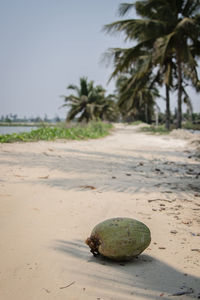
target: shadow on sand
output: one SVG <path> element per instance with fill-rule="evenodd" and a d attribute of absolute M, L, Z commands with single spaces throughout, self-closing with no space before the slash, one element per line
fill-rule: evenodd
<path fill-rule="evenodd" d="M 71 149 L 63 149 L 59 155 L 55 155 L 50 152 L 46 153 L 39 153 L 1 152 L 2 159 L 1 164 L 6 164 L 13 167 L 23 167 L 30 168 L 30 175 L 32 169 L 37 167 L 46 168 L 47 176 L 50 172 L 51 174 L 46 181 L 39 178 L 31 179 L 25 179 L 32 184 L 41 184 L 46 185 L 64 190 L 80 190 L 80 187 L 86 185 L 93 186 L 99 190 L 107 191 L 124 192 L 131 194 L 137 192 L 154 191 L 155 188 L 163 192 L 170 188 L 176 194 L 195 192 L 200 192 L 199 181 L 199 163 L 192 163 L 186 162 L 183 153 L 167 151 L 159 151 L 158 153 L 162 156 L 155 159 L 146 159 L 145 154 L 148 150 L 140 152 L 139 154 L 137 150 L 133 150 L 133 154 L 127 154 L 125 150 L 118 154 L 114 153 L 114 149 L 111 154 L 103 151 L 95 151 Z M 179 162 L 174 162 L 173 157 L 183 157 Z M 172 156 L 172 161 L 164 159 L 165 155 Z M 61 172 L 62 175 L 52 176 L 54 171 Z"/>
<path fill-rule="evenodd" d="M 78 274 L 86 284 L 94 286 L 104 291 L 104 295 L 109 294 L 114 291 L 117 295 L 115 299 L 129 299 L 129 297 L 143 297 L 146 299 L 177 299 L 176 295 L 180 299 L 192 299 L 200 297 L 200 278 L 183 273 L 169 265 L 149 255 L 143 254 L 129 262 L 114 262 L 100 256 L 98 257 L 93 257 L 88 248 L 83 241 L 77 240 L 72 241 L 56 240 L 53 249 L 63 253 L 68 257 L 72 257 L 76 259 L 70 272 L 74 275 Z"/>

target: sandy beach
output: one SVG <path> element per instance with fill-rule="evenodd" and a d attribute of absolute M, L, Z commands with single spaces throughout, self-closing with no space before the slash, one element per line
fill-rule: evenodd
<path fill-rule="evenodd" d="M 200 163 L 194 155 L 194 145 L 190 140 L 171 135 L 165 136 L 150 135 L 138 132 L 138 127 L 117 125 L 111 135 L 103 139 L 83 141 L 67 141 L 1 144 L 0 149 L 1 170 L 0 185 L 0 300 L 93 300 L 192 299 L 200 299 Z M 142 221 L 151 229 L 152 243 L 138 258 L 126 263 L 113 262 L 100 257 L 93 257 L 84 241 L 90 234 L 94 226 L 104 220 L 113 217 L 130 217 Z"/>

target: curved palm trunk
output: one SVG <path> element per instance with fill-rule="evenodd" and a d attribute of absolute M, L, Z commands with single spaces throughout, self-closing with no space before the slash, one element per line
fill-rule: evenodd
<path fill-rule="evenodd" d="M 169 91 L 169 87 L 166 83 L 165 87 L 166 89 L 166 119 L 165 126 L 168 131 L 170 128 L 170 102 Z"/>
<path fill-rule="evenodd" d="M 181 128 L 182 126 L 182 73 L 181 62 L 177 53 L 177 57 L 178 73 L 178 95 L 177 116 L 177 122 L 176 126 L 177 128 Z"/>

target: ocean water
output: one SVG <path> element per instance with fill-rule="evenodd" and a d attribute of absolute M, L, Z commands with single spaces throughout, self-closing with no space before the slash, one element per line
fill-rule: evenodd
<path fill-rule="evenodd" d="M 0 135 L 9 134 L 15 133 L 26 132 L 30 132 L 32 130 L 38 129 L 36 128 L 38 127 L 30 126 L 0 126 Z"/>
<path fill-rule="evenodd" d="M 196 134 L 200 134 L 200 130 L 187 130 L 190 132 Z"/>

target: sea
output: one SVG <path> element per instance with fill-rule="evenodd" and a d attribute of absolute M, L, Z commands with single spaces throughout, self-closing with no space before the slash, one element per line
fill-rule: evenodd
<path fill-rule="evenodd" d="M 32 130 L 34 130 L 38 128 L 39 127 L 31 126 L 0 126 L 0 135 L 10 134 L 14 133 L 29 132 Z"/>

